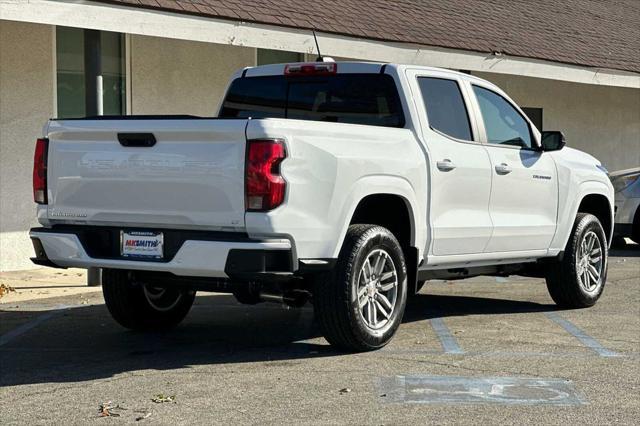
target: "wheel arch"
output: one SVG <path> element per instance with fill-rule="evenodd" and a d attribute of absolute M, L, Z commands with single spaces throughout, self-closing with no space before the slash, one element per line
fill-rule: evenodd
<path fill-rule="evenodd" d="M 393 200 L 400 205 L 400 201 L 404 208 L 410 223 L 409 227 L 408 246 L 416 247 L 421 254 L 425 246 L 426 238 L 424 227 L 419 227 L 419 217 L 426 217 L 426 212 L 420 211 L 418 198 L 410 182 L 401 177 L 384 175 L 372 175 L 363 177 L 356 181 L 349 192 L 340 215 L 340 220 L 342 224 L 338 240 L 334 249 L 334 257 L 337 257 L 345 239 L 348 227 L 352 224 L 358 208 L 381 197 Z M 426 194 L 424 194 L 422 205 L 426 205 Z"/>
<path fill-rule="evenodd" d="M 591 193 L 584 196 L 581 200 L 578 208 L 577 213 L 588 213 L 597 217 L 605 231 L 605 235 L 608 243 L 610 245 L 612 239 L 613 223 L 613 213 L 608 198 L 604 195 L 597 193 Z"/>
<path fill-rule="evenodd" d="M 553 241 L 551 247 L 563 251 L 570 237 L 573 224 L 578 213 L 582 212 L 594 214 L 601 221 L 609 246 L 612 240 L 613 230 L 613 208 L 614 202 L 611 187 L 600 181 L 588 181 L 582 183 L 575 192 L 576 194 L 571 205 L 571 208 L 559 213 L 557 231 Z"/>
<path fill-rule="evenodd" d="M 344 241 L 348 227 L 353 224 L 365 223 L 383 226 L 391 231 L 398 240 L 405 254 L 405 259 L 407 266 L 409 290 L 414 289 L 417 276 L 417 268 L 420 262 L 426 242 L 425 227 L 420 227 L 419 217 L 426 217 L 426 213 L 419 212 L 417 198 L 410 184 L 405 179 L 386 176 L 371 176 L 361 180 L 351 193 L 349 207 L 344 216 L 344 225 L 334 254 L 337 258 Z"/>

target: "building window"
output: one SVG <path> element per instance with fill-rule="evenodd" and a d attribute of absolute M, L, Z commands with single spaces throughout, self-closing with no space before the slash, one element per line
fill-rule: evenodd
<path fill-rule="evenodd" d="M 272 64 L 285 63 L 304 62 L 304 55 L 301 53 L 285 51 L 265 49 L 258 49 L 257 54 L 257 65 L 265 65 Z"/>
<path fill-rule="evenodd" d="M 522 111 L 526 114 L 539 131 L 543 131 L 543 109 L 541 108 L 521 107 Z"/>
<path fill-rule="evenodd" d="M 104 115 L 122 115 L 126 113 L 125 47 L 123 34 L 74 28 L 56 27 L 56 47 L 57 109 L 59 118 L 67 118 Z"/>

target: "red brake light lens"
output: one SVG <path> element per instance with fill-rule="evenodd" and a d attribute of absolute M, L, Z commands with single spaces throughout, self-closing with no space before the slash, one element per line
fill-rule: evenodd
<path fill-rule="evenodd" d="M 39 204 L 47 204 L 47 168 L 48 146 L 49 139 L 42 138 L 37 139 L 34 156 L 33 177 L 33 189 L 34 201 Z"/>
<path fill-rule="evenodd" d="M 303 76 L 316 75 L 320 76 L 327 75 L 333 75 L 337 74 L 337 63 L 333 62 L 319 62 L 317 63 L 291 64 L 286 65 L 284 71 L 285 76 Z"/>
<path fill-rule="evenodd" d="M 280 174 L 280 164 L 286 157 L 285 145 L 282 140 L 274 139 L 266 140 L 252 140 L 248 141 L 245 173 L 246 177 L 245 181 L 246 207 L 246 211 L 266 211 L 271 210 L 282 204 L 285 196 L 286 182 Z"/>

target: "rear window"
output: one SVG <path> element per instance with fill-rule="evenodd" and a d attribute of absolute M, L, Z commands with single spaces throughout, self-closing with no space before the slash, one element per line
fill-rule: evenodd
<path fill-rule="evenodd" d="M 382 74 L 339 74 L 331 76 L 291 77 L 279 76 L 250 77 L 240 78 L 233 81 L 222 106 L 220 118 L 284 118 L 369 125 L 391 127 L 404 127 L 404 119 L 400 100 L 394 80 L 391 76 Z"/>

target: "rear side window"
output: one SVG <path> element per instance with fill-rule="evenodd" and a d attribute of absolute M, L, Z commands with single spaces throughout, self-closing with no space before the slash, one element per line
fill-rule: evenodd
<path fill-rule="evenodd" d="M 432 128 L 454 138 L 464 140 L 472 140 L 472 134 L 468 114 L 459 86 L 455 81 L 446 79 L 426 77 L 419 77 L 418 81 L 427 113 L 429 123 Z"/>
<path fill-rule="evenodd" d="M 330 76 L 293 77 L 287 76 L 272 76 L 239 78 L 233 81 L 222 106 L 220 118 L 284 118 L 369 125 L 389 127 L 403 127 L 405 123 L 399 96 L 394 80 L 391 76 L 382 74 L 339 74 Z"/>

